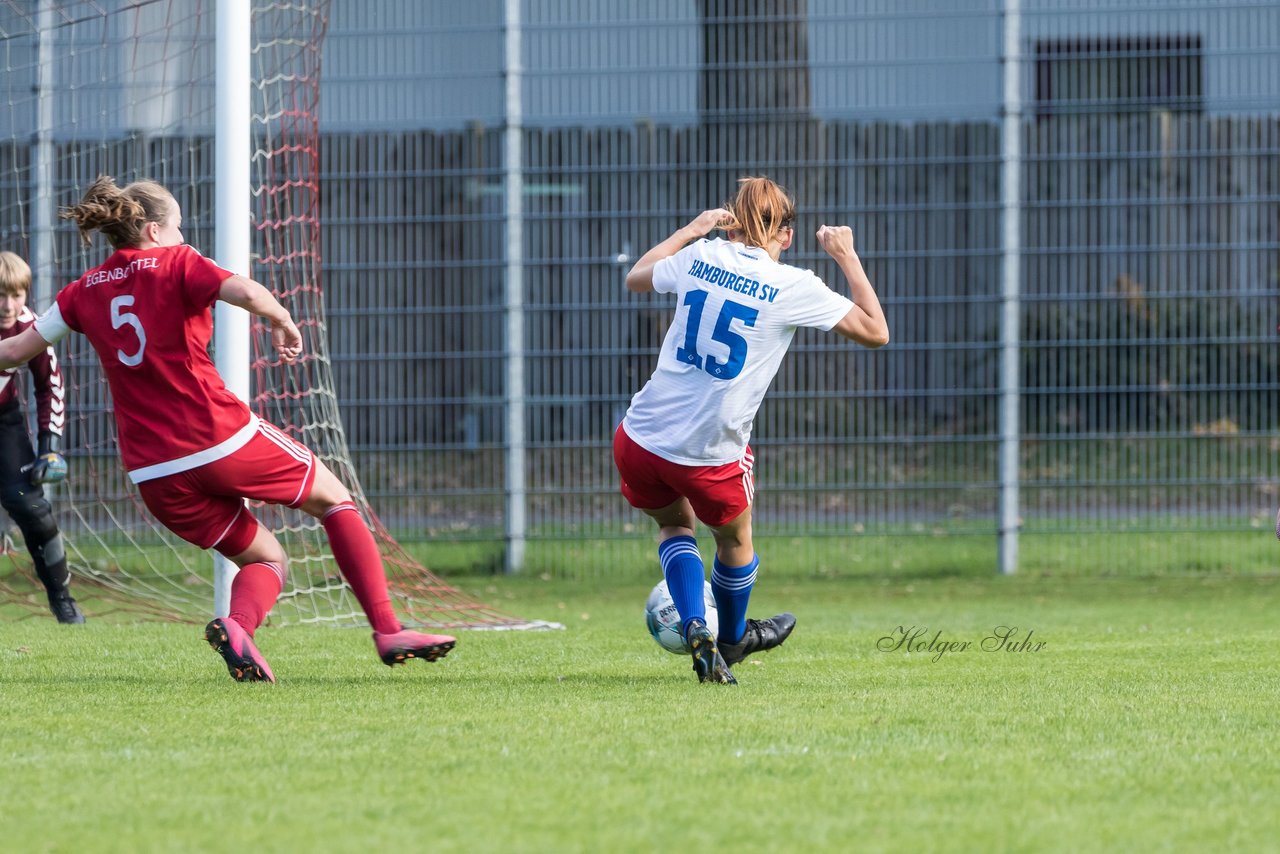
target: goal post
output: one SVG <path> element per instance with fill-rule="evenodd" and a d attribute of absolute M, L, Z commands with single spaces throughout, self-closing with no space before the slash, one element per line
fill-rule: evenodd
<path fill-rule="evenodd" d="M 249 0 L 221 0 L 217 5 L 215 44 L 216 107 L 215 156 L 216 258 L 224 268 L 243 275 L 250 275 L 250 147 L 251 141 L 250 68 L 252 19 Z M 229 390 L 247 403 L 250 399 L 250 318 L 244 309 L 219 301 L 214 308 L 214 362 Z M 213 616 L 225 616 L 229 613 L 231 584 L 238 569 L 233 562 L 215 552 Z"/>

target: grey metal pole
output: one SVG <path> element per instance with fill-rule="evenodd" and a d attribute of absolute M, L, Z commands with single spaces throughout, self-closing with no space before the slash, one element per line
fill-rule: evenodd
<path fill-rule="evenodd" d="M 507 573 L 516 573 L 523 567 L 526 541 L 525 424 L 525 387 L 523 281 L 523 250 L 524 236 L 522 150 L 522 130 L 521 0 L 506 0 L 505 7 L 505 251 L 505 352 L 506 374 L 505 545 L 504 568 Z"/>
<path fill-rule="evenodd" d="M 32 168 L 33 188 L 31 222 L 30 263 L 32 270 L 31 303 L 33 311 L 40 312 L 49 306 L 54 296 L 53 223 L 54 196 L 53 179 L 53 146 L 52 135 L 54 99 L 54 47 L 52 43 L 54 28 L 54 0 L 40 0 L 37 23 L 36 122 Z"/>
<path fill-rule="evenodd" d="M 1022 151 L 1021 0 L 1005 0 L 1003 14 L 1003 48 L 1002 52 L 1003 94 L 1001 149 L 1002 222 L 1001 235 L 1001 312 L 999 324 L 999 349 L 998 567 L 1001 574 L 1012 574 L 1017 570 L 1020 521 L 1019 489 L 1020 485 L 1020 350 L 1022 221 Z"/>

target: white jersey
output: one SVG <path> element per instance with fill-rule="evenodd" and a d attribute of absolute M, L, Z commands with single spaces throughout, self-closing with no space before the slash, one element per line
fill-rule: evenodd
<path fill-rule="evenodd" d="M 700 239 L 655 265 L 652 277 L 654 291 L 679 295 L 676 315 L 663 343 L 656 368 L 648 383 L 634 396 L 622 423 L 625 431 L 638 445 L 667 460 L 682 465 L 720 465 L 741 460 L 748 444 L 754 418 L 798 327 L 832 328 L 854 306 L 851 300 L 830 290 L 813 272 L 773 261 L 765 250 L 720 239 Z"/>

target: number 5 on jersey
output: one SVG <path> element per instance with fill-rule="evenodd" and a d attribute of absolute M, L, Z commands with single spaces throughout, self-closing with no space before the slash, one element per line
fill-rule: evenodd
<path fill-rule="evenodd" d="M 676 352 L 677 361 L 703 368 L 712 378 L 727 380 L 739 375 L 747 358 L 748 342 L 732 328 L 733 321 L 740 319 L 745 327 L 754 327 L 759 311 L 754 308 L 726 300 L 717 316 L 711 338 L 725 345 L 729 351 L 727 360 L 722 362 L 709 355 L 704 357 L 698 353 L 697 344 L 704 308 L 708 295 L 705 291 L 692 290 L 686 293 L 684 303 L 689 309 L 686 321 L 686 331 L 684 343 Z"/>
<path fill-rule="evenodd" d="M 135 299 L 133 295 L 124 295 L 113 298 L 110 305 L 111 319 L 113 329 L 119 329 L 123 326 L 132 326 L 139 340 L 138 350 L 132 354 L 127 354 L 121 349 L 117 349 L 116 354 L 122 364 L 131 367 L 137 366 L 142 360 L 147 341 L 145 331 L 138 317 L 134 313 L 122 311 L 121 308 L 132 306 Z"/>

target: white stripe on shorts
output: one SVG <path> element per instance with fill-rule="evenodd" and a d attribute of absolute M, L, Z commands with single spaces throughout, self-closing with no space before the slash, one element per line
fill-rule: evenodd
<path fill-rule="evenodd" d="M 742 481 L 744 493 L 748 503 L 753 503 L 755 490 L 753 472 L 754 459 L 750 453 L 746 453 L 743 458 L 739 460 L 739 467 L 743 470 Z"/>
<path fill-rule="evenodd" d="M 241 514 L 245 512 L 245 508 L 243 502 L 235 515 L 215 540 L 208 548 L 213 549 L 217 547 L 225 538 L 240 517 Z"/>
<path fill-rule="evenodd" d="M 303 502 L 306 497 L 303 493 L 312 469 L 315 465 L 315 457 L 312 452 L 289 437 L 272 424 L 265 421 L 259 421 L 259 432 L 268 440 L 299 461 L 307 463 L 307 471 L 304 475 L 300 484 L 298 492 L 289 506 L 295 506 Z"/>
<path fill-rule="evenodd" d="M 308 450 L 301 446 L 296 441 L 289 437 L 269 422 L 260 421 L 260 431 L 262 435 L 300 461 L 306 461 L 313 456 Z"/>

